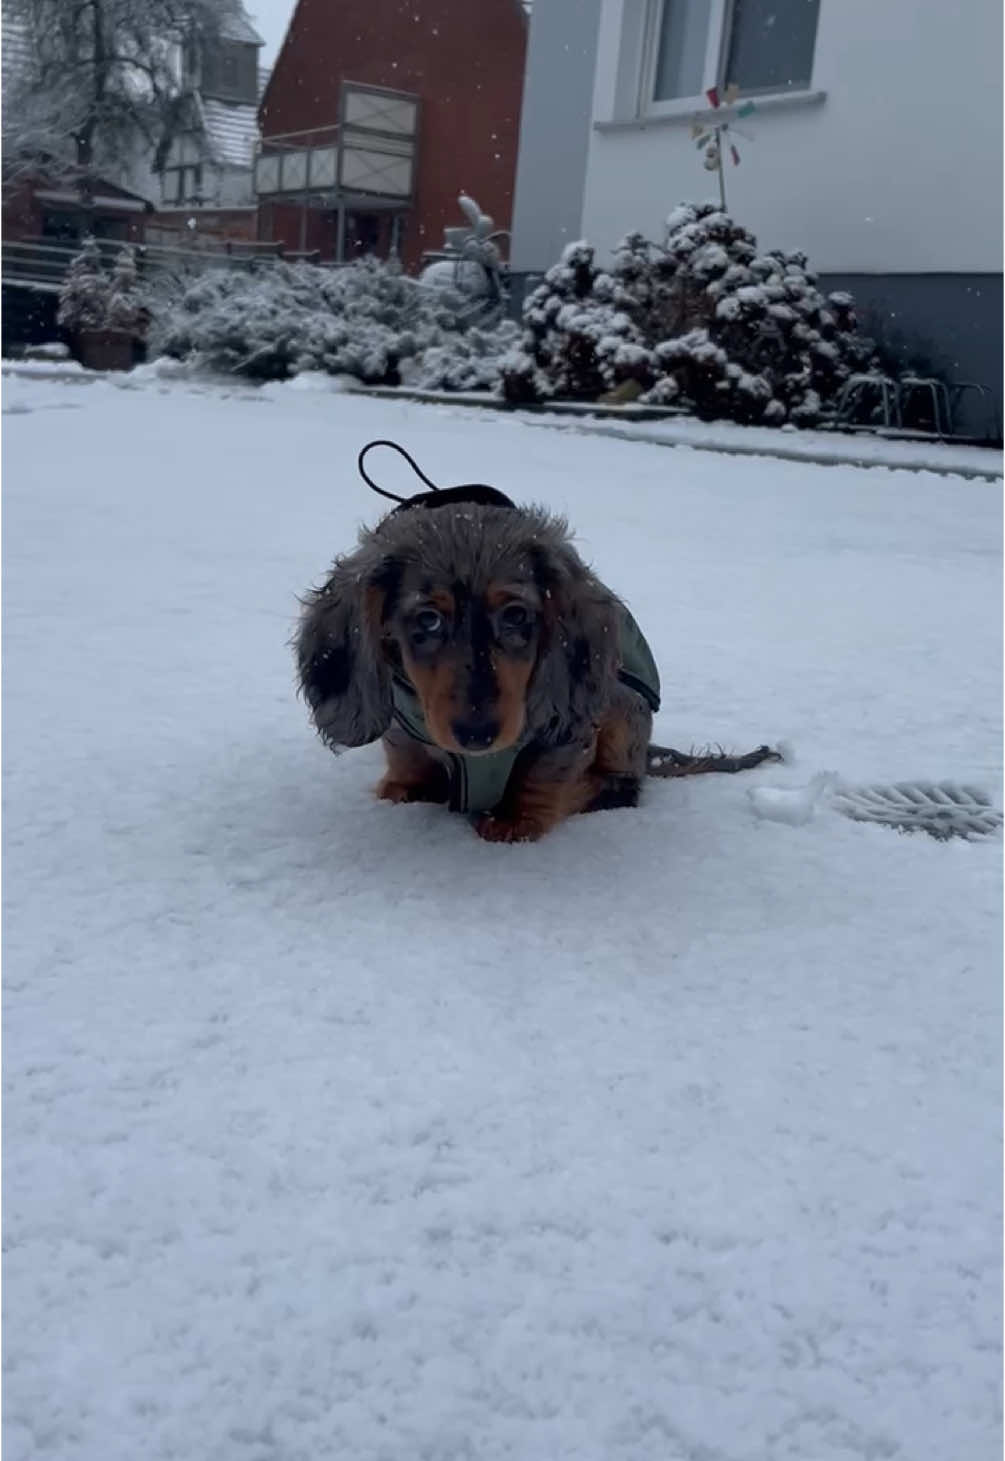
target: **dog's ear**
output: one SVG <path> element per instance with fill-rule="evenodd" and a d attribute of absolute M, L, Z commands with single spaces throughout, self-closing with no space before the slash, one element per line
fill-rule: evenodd
<path fill-rule="evenodd" d="M 541 651 L 530 688 L 528 711 L 534 725 L 554 725 L 559 734 L 575 733 L 596 722 L 607 704 L 617 671 L 619 651 L 617 599 L 587 569 L 575 551 L 567 545 L 545 546 L 536 543 L 528 552 L 544 608 Z"/>
<path fill-rule="evenodd" d="M 391 556 L 379 557 L 366 548 L 337 562 L 325 584 L 307 594 L 295 643 L 300 689 L 311 710 L 312 719 L 323 740 L 331 746 L 358 746 L 374 741 L 386 731 L 391 720 L 392 702 L 389 666 L 382 651 L 382 623 L 388 602 L 397 591 L 402 565 Z"/>

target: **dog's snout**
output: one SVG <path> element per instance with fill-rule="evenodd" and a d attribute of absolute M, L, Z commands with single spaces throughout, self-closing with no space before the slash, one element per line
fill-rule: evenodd
<path fill-rule="evenodd" d="M 498 720 L 482 716 L 472 716 L 467 718 L 454 720 L 451 727 L 454 736 L 458 744 L 466 750 L 475 751 L 488 749 L 496 740 L 500 734 L 501 726 Z"/>

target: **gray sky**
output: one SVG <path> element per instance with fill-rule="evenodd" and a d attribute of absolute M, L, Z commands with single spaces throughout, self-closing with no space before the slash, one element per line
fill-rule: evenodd
<path fill-rule="evenodd" d="M 294 8 L 294 0 L 245 0 L 246 8 L 266 43 L 261 53 L 261 64 L 271 67 L 275 60 L 284 36 L 287 24 Z"/>

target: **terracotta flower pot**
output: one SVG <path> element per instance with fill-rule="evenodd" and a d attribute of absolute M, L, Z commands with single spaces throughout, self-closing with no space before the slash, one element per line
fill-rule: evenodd
<path fill-rule="evenodd" d="M 85 368 L 104 371 L 132 369 L 135 356 L 135 342 L 132 333 L 116 330 L 78 330 L 75 340 L 77 358 Z"/>

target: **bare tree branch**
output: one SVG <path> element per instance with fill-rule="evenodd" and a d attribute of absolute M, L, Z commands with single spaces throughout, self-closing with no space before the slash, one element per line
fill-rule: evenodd
<path fill-rule="evenodd" d="M 204 48 L 218 41 L 226 21 L 241 14 L 240 0 L 4 0 L 5 22 L 11 23 L 19 42 L 14 60 L 5 70 L 3 104 L 4 188 L 34 166 L 54 170 L 107 168 L 116 171 L 128 169 L 137 141 L 159 142 L 173 113 L 180 82 L 179 51 L 184 44 Z"/>

